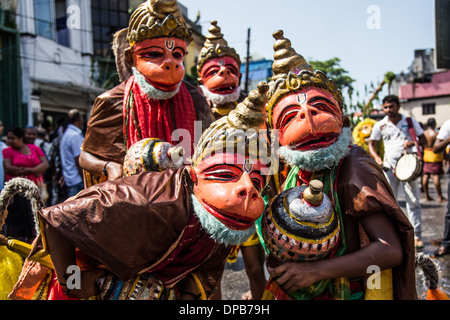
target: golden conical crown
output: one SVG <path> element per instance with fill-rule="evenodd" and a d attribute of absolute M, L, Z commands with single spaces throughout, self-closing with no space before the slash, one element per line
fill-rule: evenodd
<path fill-rule="evenodd" d="M 278 30 L 272 34 L 275 39 L 274 50 L 273 77 L 269 84 L 270 88 L 268 94 L 268 101 L 266 109 L 267 113 L 267 124 L 270 129 L 272 126 L 272 116 L 274 106 L 285 96 L 292 93 L 299 92 L 304 89 L 313 86 L 328 91 L 336 100 L 341 108 L 343 108 L 343 96 L 333 80 L 328 78 L 323 72 L 319 70 L 313 71 L 312 67 L 307 63 L 305 59 L 292 48 L 290 39 L 285 38 L 282 30 Z"/>
<path fill-rule="evenodd" d="M 176 0 L 148 0 L 140 5 L 133 13 L 130 18 L 127 39 L 132 47 L 137 42 L 149 39 L 164 37 L 173 37 L 183 39 L 188 43 L 192 40 L 191 33 L 187 26 L 185 21 L 180 11 Z"/>
<path fill-rule="evenodd" d="M 197 70 L 199 74 L 202 68 L 206 61 L 213 58 L 219 58 L 225 56 L 229 56 L 233 58 L 237 61 L 240 67 L 241 63 L 240 56 L 236 53 L 235 49 L 230 47 L 221 32 L 221 28 L 217 25 L 217 21 L 215 20 L 211 22 L 211 25 L 208 30 L 210 32 L 206 35 L 206 39 L 203 47 L 200 52 L 198 59 L 197 66 Z"/>

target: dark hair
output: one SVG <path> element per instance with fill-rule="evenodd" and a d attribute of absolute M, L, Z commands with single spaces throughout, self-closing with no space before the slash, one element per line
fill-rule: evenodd
<path fill-rule="evenodd" d="M 23 138 L 24 136 L 24 129 L 23 129 L 20 127 L 14 127 L 16 128 L 8 129 L 6 133 L 12 132 L 10 133 L 14 134 L 17 138 Z"/>
<path fill-rule="evenodd" d="M 68 123 L 71 124 L 72 124 L 78 120 L 82 115 L 80 111 L 76 109 L 71 109 L 68 113 Z"/>
<path fill-rule="evenodd" d="M 394 95 L 389 95 L 385 97 L 382 102 L 383 104 L 388 103 L 396 103 L 397 105 L 401 105 L 400 104 L 398 96 Z"/>
<path fill-rule="evenodd" d="M 427 122 L 427 125 L 431 127 L 434 127 L 436 124 L 436 122 L 435 118 L 429 118 Z"/>

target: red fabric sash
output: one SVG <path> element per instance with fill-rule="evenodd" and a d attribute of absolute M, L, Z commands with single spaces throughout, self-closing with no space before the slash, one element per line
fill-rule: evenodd
<path fill-rule="evenodd" d="M 193 100 L 183 82 L 181 85 L 179 91 L 172 99 L 160 100 L 149 99 L 137 83 L 133 75 L 126 83 L 124 98 L 124 134 L 126 141 L 127 149 L 134 143 L 145 138 L 158 138 L 176 145 L 182 142 L 172 138 L 172 134 L 175 129 L 185 129 L 191 134 L 191 150 L 193 150 L 194 134 L 194 123 L 197 118 Z"/>

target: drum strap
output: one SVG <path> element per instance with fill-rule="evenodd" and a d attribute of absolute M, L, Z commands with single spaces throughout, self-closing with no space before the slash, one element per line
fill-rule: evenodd
<path fill-rule="evenodd" d="M 417 149 L 417 153 L 421 160 L 423 160 L 423 158 L 416 134 L 414 128 L 411 117 L 407 117 L 406 119 L 407 121 L 409 130 L 415 144 Z"/>

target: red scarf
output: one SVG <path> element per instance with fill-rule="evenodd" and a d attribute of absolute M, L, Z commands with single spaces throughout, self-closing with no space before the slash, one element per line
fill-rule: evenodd
<path fill-rule="evenodd" d="M 172 140 L 172 134 L 175 129 L 185 129 L 191 134 L 191 150 L 193 150 L 194 136 L 194 123 L 197 119 L 193 101 L 191 96 L 184 83 L 182 83 L 177 94 L 172 99 L 159 100 L 149 99 L 132 76 L 126 83 L 124 98 L 124 135 L 127 149 L 133 144 L 138 141 L 145 138 L 158 138 L 176 145 L 180 143 L 184 138 Z"/>

